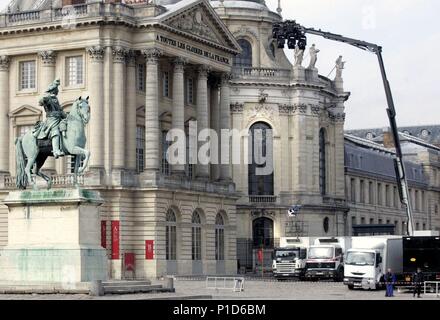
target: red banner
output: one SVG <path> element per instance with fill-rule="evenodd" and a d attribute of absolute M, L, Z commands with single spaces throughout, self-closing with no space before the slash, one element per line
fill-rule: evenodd
<path fill-rule="evenodd" d="M 135 254 L 133 253 L 125 253 L 124 258 L 124 263 L 126 272 L 127 271 L 134 271 L 135 267 Z"/>
<path fill-rule="evenodd" d="M 103 248 L 107 248 L 107 221 L 101 221 L 101 245 Z"/>
<path fill-rule="evenodd" d="M 258 251 L 257 257 L 258 255 L 258 260 L 261 264 L 263 261 L 263 251 L 264 250 L 260 249 Z"/>
<path fill-rule="evenodd" d="M 112 260 L 119 260 L 120 256 L 119 250 L 120 236 L 120 222 L 118 221 L 111 221 L 111 240 L 112 244 L 111 257 Z"/>
<path fill-rule="evenodd" d="M 145 248 L 146 252 L 145 257 L 146 255 L 146 260 L 153 260 L 154 258 L 154 240 L 146 240 L 145 243 Z"/>

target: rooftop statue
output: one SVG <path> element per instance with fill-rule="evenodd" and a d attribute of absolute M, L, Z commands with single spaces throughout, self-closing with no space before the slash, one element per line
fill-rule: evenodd
<path fill-rule="evenodd" d="M 74 174 L 75 184 L 77 184 L 78 175 L 84 171 L 90 158 L 90 152 L 85 149 L 86 142 L 85 129 L 85 125 L 90 121 L 90 113 L 89 98 L 83 99 L 80 96 L 73 104 L 70 113 L 66 114 L 62 109 L 57 98 L 60 81 L 57 79 L 50 85 L 45 94 L 40 100 L 39 104 L 44 107 L 46 114 L 46 120 L 37 122 L 32 130 L 28 131 L 25 135 L 16 140 L 16 165 L 17 171 L 16 186 L 20 189 L 26 189 L 30 183 L 36 189 L 36 182 L 31 175 L 34 174 L 46 180 L 49 190 L 52 185 L 52 179 L 40 171 L 48 157 L 52 156 L 58 158 L 67 155 L 71 155 L 75 157 L 75 169 Z M 81 160 L 85 160 L 82 165 Z"/>
<path fill-rule="evenodd" d="M 340 56 L 339 57 L 336 61 L 336 78 L 338 79 L 342 79 L 342 72 L 345 67 L 345 63 L 347 63 L 341 59 L 344 57 Z"/>
<path fill-rule="evenodd" d="M 294 66 L 297 67 L 301 67 L 303 62 L 304 56 L 304 50 L 300 49 L 298 45 L 296 45 L 295 48 L 294 53 L 295 61 Z"/>
<path fill-rule="evenodd" d="M 314 69 L 315 68 L 318 57 L 319 56 L 317 56 L 320 51 L 320 50 L 316 48 L 315 44 L 313 44 L 309 50 L 310 54 L 310 63 L 308 68 L 310 69 Z"/>

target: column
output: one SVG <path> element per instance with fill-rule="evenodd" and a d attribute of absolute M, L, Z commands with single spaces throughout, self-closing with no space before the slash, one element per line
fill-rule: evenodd
<path fill-rule="evenodd" d="M 219 139 L 218 142 L 220 145 L 221 141 L 220 133 L 221 135 L 220 126 L 220 117 L 219 94 L 219 81 L 216 79 L 210 83 L 211 93 L 210 105 L 211 111 L 211 127 L 217 134 Z M 213 181 L 216 181 L 220 179 L 220 165 L 221 161 L 220 156 L 220 148 L 217 155 L 218 159 L 218 164 L 211 164 L 211 176 Z"/>
<path fill-rule="evenodd" d="M 158 75 L 159 59 L 162 54 L 160 50 L 154 48 L 152 49 L 148 49 L 143 52 L 146 58 L 146 90 L 145 113 L 145 132 L 146 136 L 145 139 L 146 143 L 145 154 L 146 157 L 145 162 L 145 170 L 148 172 L 159 172 L 160 168 L 160 160 L 159 109 L 159 92 Z"/>
<path fill-rule="evenodd" d="M 9 156 L 10 152 L 9 147 L 9 120 L 8 116 L 9 110 L 9 66 L 10 60 L 8 56 L 0 56 L 0 132 L 3 132 L 0 136 L 0 174 L 6 174 L 10 172 L 9 165 Z"/>
<path fill-rule="evenodd" d="M 38 53 L 41 59 L 42 64 L 41 73 L 41 84 L 44 92 L 48 87 L 55 79 L 56 75 L 55 76 L 56 66 L 56 56 L 57 56 L 56 52 L 51 50 L 43 51 Z M 49 157 L 43 167 L 43 169 L 50 171 L 55 173 L 56 169 L 55 164 L 55 160 L 53 157 Z M 44 111 L 43 113 L 45 118 Z"/>
<path fill-rule="evenodd" d="M 222 75 L 221 83 L 220 96 L 220 131 L 224 129 L 231 130 L 230 102 L 230 83 L 231 75 L 227 73 Z M 231 180 L 231 167 L 230 169 L 231 161 L 231 148 L 223 150 L 223 144 L 226 145 L 226 140 L 222 144 L 221 153 L 220 151 L 222 161 L 220 167 L 220 180 L 228 182 L 232 181 Z M 227 155 L 223 154 L 227 151 Z M 223 163 L 224 160 L 228 163 Z M 228 139 L 230 143 L 230 139 L 228 138 Z"/>
<path fill-rule="evenodd" d="M 112 47 L 113 59 L 113 102 L 112 100 L 113 124 L 113 167 L 121 170 L 125 168 L 125 144 L 127 143 L 125 137 L 125 114 L 126 110 L 125 105 L 125 66 L 127 50 L 121 46 Z"/>
<path fill-rule="evenodd" d="M 200 66 L 198 70 L 197 93 L 197 125 L 198 133 L 207 128 L 208 128 L 208 87 L 207 85 L 209 69 L 207 66 Z M 196 167 L 196 173 L 197 178 L 205 179 L 209 179 L 209 165 L 200 163 L 201 161 L 206 161 L 206 159 L 202 159 L 198 159 L 198 163 Z M 207 142 L 199 142 L 198 147 L 199 151 L 201 146 L 202 146 Z"/>
<path fill-rule="evenodd" d="M 174 60 L 173 87 L 173 98 L 172 121 L 172 130 L 179 130 L 185 138 L 185 101 L 184 78 L 184 68 L 186 63 L 185 59 L 179 57 Z M 172 172 L 184 176 L 185 174 L 185 162 L 173 165 L 172 166 Z M 185 154 L 187 150 L 181 150 L 184 152 L 183 159 L 187 160 L 186 159 Z M 180 157 L 181 155 L 176 154 L 177 157 Z"/>
<path fill-rule="evenodd" d="M 104 94 L 104 90 L 103 83 L 104 85 L 103 71 L 104 49 L 100 46 L 88 47 L 87 49 L 90 59 L 89 75 L 88 76 L 90 96 L 90 110 L 91 114 L 90 123 L 90 149 L 91 153 L 90 166 L 89 164 L 90 169 L 97 168 L 104 168 L 104 137 L 103 133 L 104 129 L 104 116 L 103 112 Z"/>
<path fill-rule="evenodd" d="M 126 141 L 125 145 L 126 159 L 126 165 L 128 170 L 135 171 L 137 167 L 136 162 L 136 157 L 137 119 L 136 86 L 136 57 L 135 52 L 130 50 L 127 56 L 127 64 L 126 99 Z"/>

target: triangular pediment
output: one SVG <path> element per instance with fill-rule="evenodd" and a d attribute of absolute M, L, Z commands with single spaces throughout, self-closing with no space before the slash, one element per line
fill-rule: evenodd
<path fill-rule="evenodd" d="M 171 7 L 169 11 L 164 14 L 160 17 L 160 23 L 172 29 L 177 33 L 184 34 L 217 44 L 236 52 L 240 52 L 241 48 L 232 34 L 214 10 L 207 0 L 183 0 Z"/>
<path fill-rule="evenodd" d="M 32 116 L 39 116 L 42 114 L 42 110 L 39 109 L 29 105 L 24 105 L 18 108 L 17 108 L 11 112 L 10 112 L 9 116 L 12 117 Z"/>

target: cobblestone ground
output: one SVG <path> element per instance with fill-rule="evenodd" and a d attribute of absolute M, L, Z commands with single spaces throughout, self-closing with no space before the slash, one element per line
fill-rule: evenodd
<path fill-rule="evenodd" d="M 87 295 L 0 295 L 0 300 L 20 300 L 24 299 L 37 300 L 90 300 L 94 299 L 103 300 L 138 300 L 161 299 L 205 299 L 224 300 L 238 300 L 242 299 L 259 300 L 413 300 L 412 294 L 408 292 L 400 292 L 396 290 L 394 298 L 385 298 L 385 290 L 373 291 L 358 290 L 350 291 L 342 283 L 324 282 L 317 283 L 313 282 L 282 282 L 255 280 L 246 280 L 244 292 L 237 292 L 235 293 L 231 290 L 224 290 L 206 289 L 206 281 L 196 280 L 181 280 L 177 279 L 175 282 L 176 293 L 148 294 L 117 295 L 113 295 L 102 297 L 91 297 Z M 422 298 L 417 300 L 440 300 L 440 298 L 433 296 L 422 296 Z"/>

